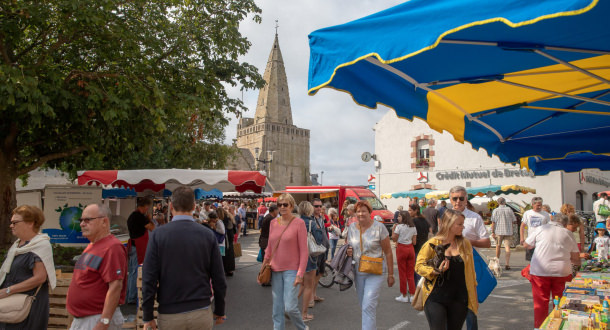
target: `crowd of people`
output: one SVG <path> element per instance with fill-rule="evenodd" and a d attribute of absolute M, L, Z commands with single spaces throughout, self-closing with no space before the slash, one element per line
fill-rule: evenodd
<path fill-rule="evenodd" d="M 271 283 L 258 283 L 272 288 L 272 318 L 274 329 L 284 329 L 286 318 L 298 329 L 308 329 L 307 323 L 314 319 L 311 308 L 325 299 L 317 294 L 317 284 L 328 263 L 336 265 L 336 260 L 351 260 L 350 266 L 339 271 L 354 283 L 361 314 L 362 329 L 376 329 L 376 316 L 381 286 L 394 286 L 394 254 L 391 241 L 395 243 L 399 288 L 398 303 L 410 303 L 419 281 L 425 317 L 431 329 L 461 329 L 465 322 L 468 329 L 477 329 L 478 296 L 475 264 L 476 248 L 491 247 L 490 237 L 479 214 L 470 209 L 466 189 L 458 185 L 449 191 L 449 205 L 444 201 L 415 202 L 396 212 L 391 234 L 383 224 L 373 219 L 371 205 L 365 201 L 344 204 L 340 212 L 318 199 L 298 203 L 289 193 L 279 196 L 276 203 L 260 203 L 257 208 L 229 203 L 196 203 L 192 188 L 182 186 L 174 191 L 167 209 L 147 198 L 138 199 L 136 210 L 127 219 L 130 238 L 126 248 L 110 231 L 111 210 L 105 204 L 92 204 L 85 207 L 79 220 L 83 236 L 91 242 L 78 259 L 67 295 L 66 308 L 74 318 L 70 329 L 120 329 L 124 320 L 118 305 L 137 301 L 137 267 L 142 264 L 142 309 L 145 328 L 208 329 L 225 321 L 226 278 L 235 272 L 234 244 L 240 235 L 247 235 L 244 212 L 255 210 L 260 229 L 259 260 L 271 269 Z M 523 212 L 520 229 L 521 244 L 526 248 L 526 259 L 531 262 L 521 273 L 531 281 L 534 306 L 534 326 L 538 328 L 548 313 L 550 295 L 561 296 L 565 284 L 580 266 L 580 253 L 584 251 L 584 225 L 571 204 L 562 205 L 559 213 L 546 211 L 541 197 L 533 197 L 530 210 Z M 23 204 L 13 211 L 10 228 L 17 239 L 9 250 L 0 270 L 0 299 L 18 292 L 36 296 L 27 319 L 18 324 L 0 323 L 0 329 L 45 329 L 49 316 L 49 289 L 56 286 L 52 249 L 48 235 L 39 233 L 45 217 L 39 208 Z M 510 270 L 510 246 L 516 217 L 503 198 L 498 198 L 498 206 L 491 215 L 491 237 L 496 241 L 496 257 L 500 258 L 502 242 L 506 246 L 505 269 Z M 594 205 L 597 234 L 587 252 L 595 250 L 602 255 L 610 256 L 610 239 L 607 229 L 610 217 L 597 215 L 601 206 L 610 207 L 607 194 L 601 193 Z M 154 318 L 154 302 L 158 301 L 158 317 Z"/>

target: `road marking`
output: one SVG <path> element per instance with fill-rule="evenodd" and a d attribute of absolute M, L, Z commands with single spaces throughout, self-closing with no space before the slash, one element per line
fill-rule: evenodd
<path fill-rule="evenodd" d="M 407 326 L 410 322 L 408 321 L 404 321 L 402 322 L 397 324 L 390 328 L 389 330 L 398 330 L 403 328 Z"/>
<path fill-rule="evenodd" d="M 247 255 L 254 257 L 258 257 L 258 255 L 250 254 Z"/>
<path fill-rule="evenodd" d="M 488 296 L 491 297 L 505 299 L 518 300 L 523 302 L 532 301 L 534 300 L 517 296 L 508 296 L 491 294 Z"/>
<path fill-rule="evenodd" d="M 496 289 L 503 288 L 520 285 L 526 284 L 530 284 L 531 283 L 527 280 L 523 279 L 521 280 L 498 280 L 498 285 L 497 283 Z"/>
<path fill-rule="evenodd" d="M 260 251 L 258 250 L 252 250 L 246 249 L 242 249 L 242 251 L 254 253 L 258 253 Z"/>

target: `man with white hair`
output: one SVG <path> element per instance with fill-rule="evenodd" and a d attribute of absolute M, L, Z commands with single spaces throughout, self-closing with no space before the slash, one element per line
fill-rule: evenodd
<path fill-rule="evenodd" d="M 122 329 L 123 317 L 119 305 L 125 301 L 126 289 L 127 259 L 127 250 L 115 236 L 110 234 L 110 224 L 111 212 L 109 208 L 102 204 L 91 204 L 84 209 L 79 220 L 83 236 L 91 242 L 85 249 L 75 265 L 74 271 L 67 295 L 66 306 L 68 312 L 75 317 L 70 329 Z"/>
<path fill-rule="evenodd" d="M 511 208 L 507 206 L 505 198 L 501 197 L 497 199 L 499 207 L 493 210 L 491 221 L 492 221 L 491 228 L 491 236 L 496 242 L 496 258 L 500 258 L 502 241 L 504 241 L 506 254 L 506 260 L 505 269 L 510 270 L 509 262 L 510 256 L 510 245 L 512 241 L 513 229 L 513 223 L 517 220 Z"/>

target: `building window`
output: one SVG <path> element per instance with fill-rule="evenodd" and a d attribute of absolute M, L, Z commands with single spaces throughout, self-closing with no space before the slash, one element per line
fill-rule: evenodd
<path fill-rule="evenodd" d="M 416 167 L 419 168 L 428 168 L 430 165 L 430 147 L 429 142 L 426 138 L 425 140 L 418 140 L 417 142 L 416 157 Z"/>

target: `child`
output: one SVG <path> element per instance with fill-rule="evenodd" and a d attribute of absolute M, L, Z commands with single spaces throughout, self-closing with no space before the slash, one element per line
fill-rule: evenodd
<path fill-rule="evenodd" d="M 589 250 L 590 253 L 593 249 L 593 245 L 595 245 L 595 249 L 598 254 L 598 258 L 608 260 L 610 249 L 610 237 L 607 236 L 606 226 L 603 222 L 599 222 L 596 226 L 597 236 L 594 240 Z"/>

